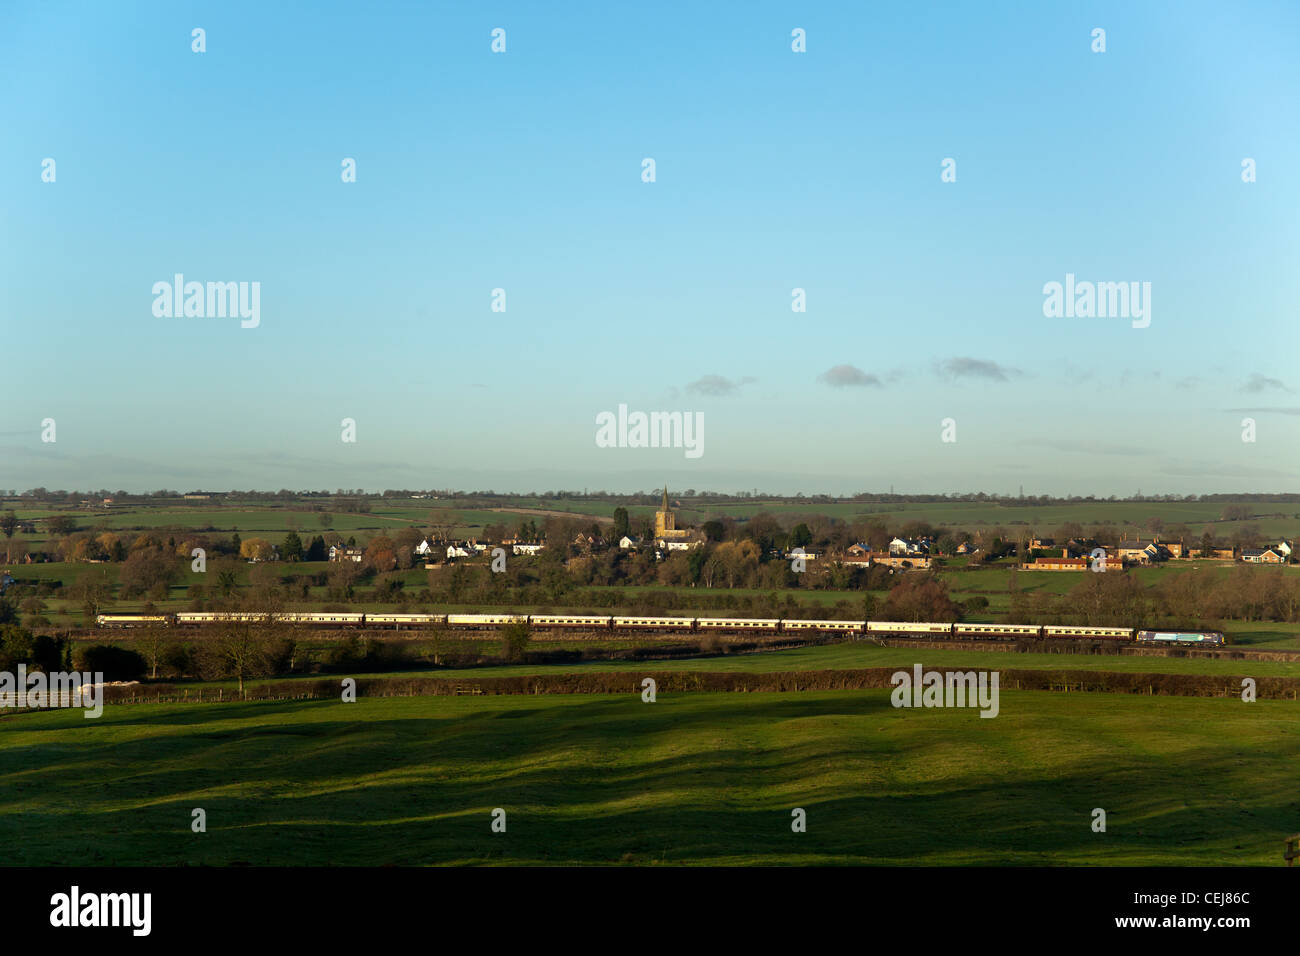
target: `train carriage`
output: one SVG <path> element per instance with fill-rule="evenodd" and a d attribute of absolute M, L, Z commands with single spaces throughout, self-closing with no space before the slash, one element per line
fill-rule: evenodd
<path fill-rule="evenodd" d="M 1072 639 L 1132 640 L 1134 632 L 1131 628 L 1074 626 L 1070 625 L 1054 625 L 1043 627 L 1044 638 Z"/>
<path fill-rule="evenodd" d="M 694 632 L 696 620 L 692 618 L 670 617 L 641 617 L 637 616 L 623 617 L 615 616 L 613 620 L 612 628 L 617 629 L 625 629 L 643 631 L 675 631 Z"/>
<path fill-rule="evenodd" d="M 178 612 L 175 616 L 177 623 L 181 625 L 188 625 L 209 623 L 213 623 L 218 619 L 216 614 L 212 612 Z"/>
<path fill-rule="evenodd" d="M 282 612 L 273 616 L 276 622 L 317 626 L 334 626 L 357 625 L 364 623 L 365 614 L 357 613 L 347 613 L 343 612 L 329 613 L 297 612 Z"/>
<path fill-rule="evenodd" d="M 175 616 L 177 623 L 182 625 L 224 623 L 235 622 L 266 623 L 270 615 L 265 612 L 178 612 Z"/>
<path fill-rule="evenodd" d="M 817 631 L 835 633 L 851 633 L 860 634 L 864 632 L 866 624 L 866 620 L 856 621 L 801 619 L 794 620 L 786 619 L 781 622 L 781 632 L 810 631 Z"/>
<path fill-rule="evenodd" d="M 447 619 L 448 625 L 452 627 L 475 629 L 498 627 L 521 622 L 527 622 L 528 615 L 490 614 L 448 614 Z"/>
<path fill-rule="evenodd" d="M 888 622 L 870 621 L 867 625 L 867 632 L 871 634 L 885 635 L 916 636 L 952 636 L 953 625 L 949 623 L 917 622 Z"/>
<path fill-rule="evenodd" d="M 1027 625 L 960 623 L 953 626 L 953 634 L 960 638 L 989 639 L 1003 637 L 1040 637 L 1042 629 L 1040 625 Z"/>
<path fill-rule="evenodd" d="M 780 629 L 781 619 L 723 619 L 701 618 L 696 621 L 699 630 L 724 630 L 742 632 L 770 632 L 775 633 Z"/>
<path fill-rule="evenodd" d="M 387 626 L 398 628 L 406 626 L 426 626 L 446 623 L 447 615 L 441 614 L 378 613 L 372 614 L 368 613 L 364 615 L 366 625 Z"/>
<path fill-rule="evenodd" d="M 608 629 L 612 627 L 613 618 L 608 616 L 578 615 L 531 615 L 530 620 L 533 626 L 544 629 Z"/>

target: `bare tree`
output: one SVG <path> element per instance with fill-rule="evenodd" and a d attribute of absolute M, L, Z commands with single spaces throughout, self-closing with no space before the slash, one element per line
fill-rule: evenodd
<path fill-rule="evenodd" d="M 233 678 L 237 681 L 239 694 L 244 696 L 246 680 L 270 674 L 273 669 L 273 636 L 268 625 L 247 621 L 229 621 L 221 626 L 214 638 L 204 649 L 204 669 L 211 678 Z"/>

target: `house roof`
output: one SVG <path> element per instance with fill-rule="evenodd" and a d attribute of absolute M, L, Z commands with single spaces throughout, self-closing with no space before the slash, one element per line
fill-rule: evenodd
<path fill-rule="evenodd" d="M 1128 550 L 1144 550 L 1153 546 L 1158 547 L 1160 544 L 1153 539 L 1140 539 L 1126 540 L 1121 541 L 1117 546 L 1119 549 Z"/>

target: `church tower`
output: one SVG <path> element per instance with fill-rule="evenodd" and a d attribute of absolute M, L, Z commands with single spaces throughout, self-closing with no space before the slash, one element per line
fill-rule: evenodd
<path fill-rule="evenodd" d="M 670 508 L 667 488 L 665 484 L 663 496 L 662 510 L 655 513 L 655 537 L 664 537 L 668 532 L 676 531 L 675 516 Z"/>

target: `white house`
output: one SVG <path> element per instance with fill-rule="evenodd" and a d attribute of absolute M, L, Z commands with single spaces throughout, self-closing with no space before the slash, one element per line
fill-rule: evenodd
<path fill-rule="evenodd" d="M 1264 549 L 1243 549 L 1241 555 L 1242 562 L 1255 563 L 1282 564 L 1286 562 L 1286 556 L 1279 550 L 1275 548 L 1268 548 Z"/>
<path fill-rule="evenodd" d="M 434 547 L 428 538 L 424 538 L 415 548 L 415 553 L 420 556 L 428 556 L 434 549 Z"/>
<path fill-rule="evenodd" d="M 928 541 L 924 539 L 916 540 L 896 537 L 889 543 L 889 552 L 891 556 L 907 556 L 922 555 L 928 553 L 929 549 Z"/>
<path fill-rule="evenodd" d="M 446 552 L 447 559 L 470 557 L 473 552 L 472 549 L 462 545 L 451 544 L 447 547 Z"/>
<path fill-rule="evenodd" d="M 702 546 L 703 539 L 690 539 L 679 540 L 671 539 L 660 539 L 657 543 L 660 549 L 671 551 L 688 551 Z"/>
<path fill-rule="evenodd" d="M 349 548 L 342 545 L 332 545 L 329 549 L 328 556 L 330 561 L 341 561 L 350 560 L 357 563 L 363 562 L 364 552 L 362 549 L 353 547 Z"/>
<path fill-rule="evenodd" d="M 619 548 L 625 550 L 634 550 L 638 548 L 641 543 L 639 539 L 629 535 L 624 535 L 619 541 Z"/>
<path fill-rule="evenodd" d="M 516 543 L 512 545 L 512 553 L 516 555 L 536 555 L 545 547 L 543 544 L 535 543 Z"/>

